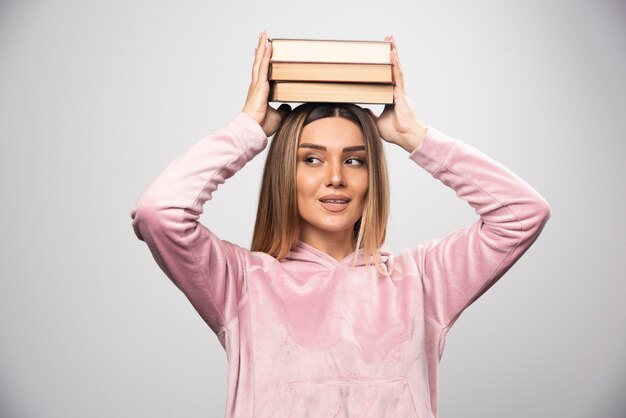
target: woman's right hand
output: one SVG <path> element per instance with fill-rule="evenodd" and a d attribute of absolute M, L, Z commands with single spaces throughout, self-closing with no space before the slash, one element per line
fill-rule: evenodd
<path fill-rule="evenodd" d="M 291 111 L 291 107 L 285 103 L 281 104 L 277 111 L 268 104 L 269 92 L 268 70 L 272 49 L 271 42 L 268 41 L 268 35 L 266 31 L 262 31 L 259 35 L 258 45 L 255 50 L 255 54 L 252 71 L 252 78 L 245 104 L 242 111 L 248 114 L 256 120 L 262 128 L 268 137 L 272 135 L 277 131 L 285 117 Z"/>

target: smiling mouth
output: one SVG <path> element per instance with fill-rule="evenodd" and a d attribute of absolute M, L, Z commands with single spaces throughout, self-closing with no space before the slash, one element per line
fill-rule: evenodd
<path fill-rule="evenodd" d="M 349 200 L 345 199 L 320 199 L 320 202 L 325 203 L 337 204 L 342 205 L 349 202 Z"/>
<path fill-rule="evenodd" d="M 326 209 L 332 212 L 337 212 L 342 211 L 348 206 L 349 202 L 350 201 L 340 200 L 335 200 L 329 199 L 331 200 L 320 200 L 321 205 Z"/>

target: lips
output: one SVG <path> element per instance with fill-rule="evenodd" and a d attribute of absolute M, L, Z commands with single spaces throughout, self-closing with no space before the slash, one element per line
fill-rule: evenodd
<path fill-rule="evenodd" d="M 319 199 L 323 207 L 328 210 L 332 212 L 340 212 L 346 209 L 351 199 L 344 195 L 336 194 L 327 195 Z"/>

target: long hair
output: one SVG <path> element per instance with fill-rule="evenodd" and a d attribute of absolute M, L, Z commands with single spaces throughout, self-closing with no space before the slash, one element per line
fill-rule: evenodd
<path fill-rule="evenodd" d="M 363 248 L 367 267 L 372 259 L 381 274 L 388 274 L 380 266 L 381 261 L 378 250 L 385 242 L 389 208 L 389 186 L 386 160 L 382 143 L 375 121 L 365 109 L 350 103 L 306 103 L 297 107 L 288 114 L 272 140 L 265 164 L 260 192 L 256 219 L 250 251 L 261 251 L 269 254 L 279 260 L 283 259 L 300 237 L 300 224 L 297 202 L 296 175 L 297 149 L 303 127 L 316 120 L 328 117 L 342 117 L 356 124 L 362 131 L 366 148 L 368 173 L 368 189 L 362 216 L 355 222 L 353 230 L 353 242 L 355 250 Z"/>

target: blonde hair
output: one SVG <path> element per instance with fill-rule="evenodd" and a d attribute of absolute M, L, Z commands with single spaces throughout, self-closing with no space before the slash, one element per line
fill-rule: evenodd
<path fill-rule="evenodd" d="M 367 110 L 351 103 L 307 103 L 297 107 L 288 114 L 271 142 L 264 169 L 251 247 L 251 251 L 261 251 L 269 254 L 279 260 L 284 258 L 299 238 L 300 230 L 297 201 L 296 176 L 297 146 L 304 126 L 316 120 L 328 117 L 342 117 L 356 124 L 362 130 L 367 156 L 368 178 L 368 189 L 362 216 L 354 225 L 353 243 L 356 249 L 364 248 L 367 267 L 373 257 L 378 271 L 385 275 L 390 274 L 380 267 L 381 262 L 378 250 L 385 242 L 389 208 L 389 187 L 387 167 L 383 145 L 375 122 Z"/>

